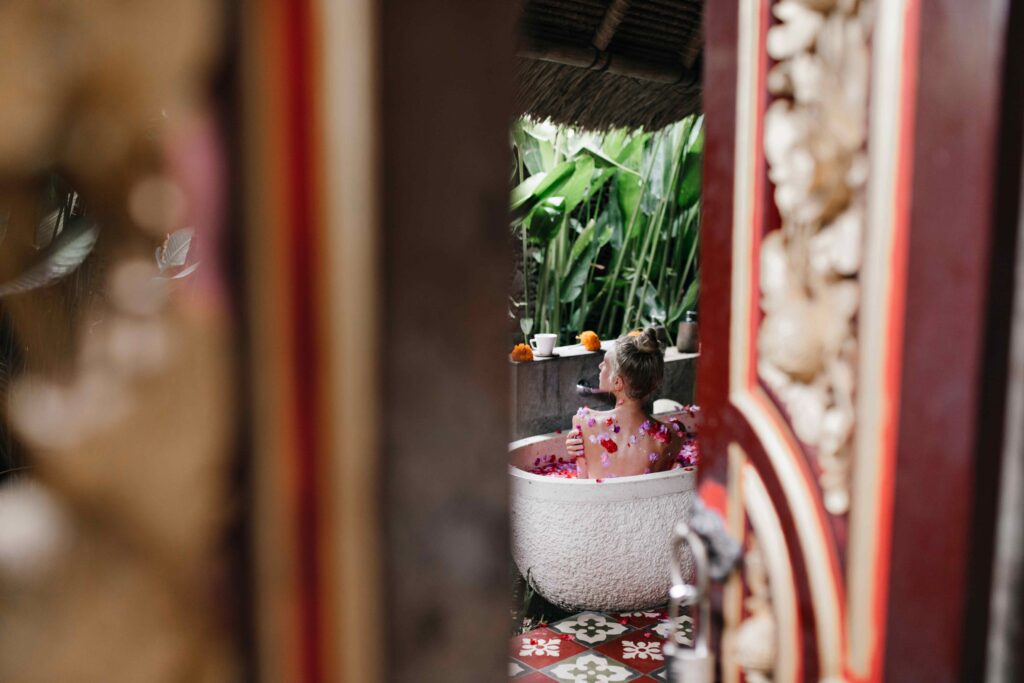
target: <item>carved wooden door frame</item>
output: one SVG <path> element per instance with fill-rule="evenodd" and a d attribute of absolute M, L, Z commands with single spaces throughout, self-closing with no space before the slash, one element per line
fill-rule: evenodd
<path fill-rule="evenodd" d="M 1006 310 L 1006 297 L 990 288 L 989 263 L 1006 244 L 993 208 L 1006 23 L 979 19 L 987 11 L 1004 19 L 1005 2 L 986 2 L 969 9 L 944 1 L 922 13 L 918 0 L 824 3 L 821 15 L 802 3 L 742 0 L 707 6 L 705 210 L 702 231 L 702 348 L 697 398 L 706 411 L 701 495 L 727 517 L 733 532 L 751 541 L 746 569 L 723 592 L 723 674 L 726 681 L 764 674 L 782 680 L 953 680 L 982 662 L 990 555 L 972 553 L 990 546 L 992 524 L 981 503 L 996 467 L 983 467 L 981 416 L 1002 389 L 982 351 Z M 830 111 L 814 88 L 845 98 L 843 112 Z M 870 80 L 857 90 L 869 54 Z M 786 282 L 804 276 L 795 294 Z"/>

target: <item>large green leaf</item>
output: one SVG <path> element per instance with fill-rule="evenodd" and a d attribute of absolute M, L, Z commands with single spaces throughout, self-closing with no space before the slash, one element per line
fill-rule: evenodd
<path fill-rule="evenodd" d="M 624 166 L 638 172 L 641 170 L 641 163 L 643 159 L 645 145 L 650 138 L 650 134 L 644 133 L 635 136 L 629 142 L 615 157 L 615 161 Z"/>
<path fill-rule="evenodd" d="M 645 286 L 643 300 L 643 315 L 646 323 L 658 323 L 663 324 L 666 319 L 666 308 L 659 296 L 653 283 L 648 282 Z"/>
<path fill-rule="evenodd" d="M 617 177 L 617 192 L 620 205 L 624 218 L 627 223 L 631 220 L 638 207 L 644 199 L 644 186 L 640 175 L 624 174 L 620 173 Z M 641 134 L 633 138 L 623 149 L 618 159 L 622 164 L 639 171 L 644 161 L 649 160 L 650 150 L 645 148 L 646 142 L 651 138 L 650 134 Z"/>
<path fill-rule="evenodd" d="M 554 196 L 558 196 L 566 183 L 574 174 L 576 166 L 575 162 L 569 161 L 560 164 L 549 172 L 541 172 L 529 177 L 517 186 L 512 192 L 512 202 L 511 209 L 513 223 L 519 221 L 522 217 L 533 209 L 538 202 Z"/>
<path fill-rule="evenodd" d="M 677 200 L 680 207 L 690 207 L 699 203 L 701 196 L 702 166 L 704 140 L 703 117 L 698 117 L 690 130 L 686 145 L 683 167 L 680 174 L 679 191 Z"/>
<path fill-rule="evenodd" d="M 580 330 L 585 328 L 584 321 L 587 311 L 587 309 L 582 306 L 576 306 L 574 309 L 570 317 L 569 322 L 570 329 L 575 330 Z"/>
<path fill-rule="evenodd" d="M 595 243 L 591 242 L 581 257 L 573 265 L 569 273 L 562 284 L 561 291 L 561 303 L 570 303 L 579 298 L 585 284 L 590 267 L 597 250 Z"/>
<path fill-rule="evenodd" d="M 609 131 L 603 137 L 601 141 L 601 150 L 612 158 L 616 158 L 626 143 L 629 132 L 627 129 L 621 128 Z"/>
<path fill-rule="evenodd" d="M 594 160 L 588 156 L 584 156 L 573 162 L 565 162 L 574 164 L 574 170 L 571 176 L 563 182 L 550 190 L 551 194 L 556 194 L 565 198 L 565 212 L 570 213 L 578 206 L 583 199 L 590 184 L 594 173 Z"/>
<path fill-rule="evenodd" d="M 556 196 L 561 196 L 563 187 L 572 177 L 576 169 L 576 161 L 565 161 L 553 168 L 545 175 L 543 180 L 537 185 L 533 191 L 534 196 L 541 200 Z"/>
<path fill-rule="evenodd" d="M 514 211 L 523 207 L 534 198 L 534 193 L 536 189 L 545 178 L 547 174 L 542 172 L 527 178 L 513 189 L 511 193 L 511 210 Z"/>
<path fill-rule="evenodd" d="M 650 164 L 650 176 L 646 179 L 649 188 L 644 199 L 644 212 L 648 215 L 652 214 L 658 203 L 664 197 L 670 193 L 672 182 L 672 166 L 677 150 L 673 144 L 676 128 L 671 126 L 656 134 L 654 142 L 650 145 L 645 156 L 644 165 Z"/>
<path fill-rule="evenodd" d="M 642 211 L 649 216 L 654 214 L 661 200 L 670 189 L 673 160 L 672 129 L 670 128 L 657 134 L 654 141 L 645 154 L 644 167 L 650 169 L 647 186 L 647 191 L 643 193 Z"/>
<path fill-rule="evenodd" d="M 617 197 L 620 209 L 625 221 L 630 221 L 636 212 L 643 197 L 643 189 L 641 178 L 637 176 L 626 174 L 619 174 L 616 178 L 616 183 Z"/>
<path fill-rule="evenodd" d="M 670 239 L 674 240 L 679 237 L 681 231 L 685 229 L 684 225 L 686 217 L 686 212 L 682 211 L 672 216 L 671 220 L 668 224 L 669 228 L 667 236 Z"/>
<path fill-rule="evenodd" d="M 597 166 L 610 170 L 615 169 L 638 176 L 639 172 L 621 163 L 601 149 L 588 144 L 583 146 L 582 151 L 584 151 L 593 157 Z"/>
<path fill-rule="evenodd" d="M 621 217 L 619 212 L 617 203 L 613 201 L 608 206 L 604 212 L 596 219 L 595 228 L 595 234 L 594 238 L 600 248 L 606 245 L 612 239 L 615 228 L 613 221 L 617 221 L 621 228 Z"/>
<path fill-rule="evenodd" d="M 600 191 L 603 187 L 617 172 L 615 168 L 606 168 L 598 171 L 594 175 L 588 188 L 583 198 L 583 202 L 589 202 L 594 195 Z"/>
<path fill-rule="evenodd" d="M 559 126 L 547 121 L 524 121 L 523 129 L 526 134 L 540 141 L 554 142 L 559 132 Z"/>
<path fill-rule="evenodd" d="M 622 247 L 623 233 L 623 219 L 618 200 L 613 195 L 610 200 L 604 206 L 604 210 L 598 215 L 597 222 L 597 233 L 600 240 L 600 235 L 607 235 L 606 243 L 610 241 L 614 249 L 618 249 Z"/>
<path fill-rule="evenodd" d="M 597 226 L 596 220 L 592 219 L 578 236 L 572 247 L 569 260 L 570 264 L 574 264 L 584 250 L 588 248 L 593 241 L 596 234 Z"/>
<path fill-rule="evenodd" d="M 687 146 L 688 153 L 703 154 L 704 140 L 703 114 L 694 119 L 689 131 Z"/>
<path fill-rule="evenodd" d="M 601 143 L 599 135 L 595 133 L 567 128 L 565 131 L 565 142 L 564 147 L 567 158 L 578 158 L 582 150 L 586 148 L 599 149 Z"/>
<path fill-rule="evenodd" d="M 545 245 L 555 236 L 561 226 L 564 215 L 564 199 L 560 197 L 550 197 L 538 203 L 531 212 L 527 220 L 527 229 L 530 240 L 538 244 Z"/>
<path fill-rule="evenodd" d="M 696 310 L 696 306 L 699 294 L 700 286 L 699 269 L 698 272 L 698 276 L 693 279 L 684 296 L 682 302 L 682 312 Z"/>
<path fill-rule="evenodd" d="M 548 171 L 554 166 L 554 149 L 550 142 L 538 139 L 528 134 L 524 134 L 521 143 L 521 152 L 526 169 L 531 175 Z"/>

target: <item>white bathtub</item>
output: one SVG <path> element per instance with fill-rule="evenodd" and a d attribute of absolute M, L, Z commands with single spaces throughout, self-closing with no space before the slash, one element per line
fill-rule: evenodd
<path fill-rule="evenodd" d="M 595 480 L 569 480 L 531 474 L 520 467 L 532 467 L 536 458 L 553 455 L 565 457 L 564 434 L 551 434 L 518 440 L 510 445 L 511 513 L 512 556 L 523 576 L 529 575 L 541 596 L 564 609 L 580 610 L 631 611 L 663 605 L 667 599 L 671 527 L 679 518 L 687 519 L 696 493 L 696 469 L 688 468 L 640 476 Z M 693 560 L 683 557 L 684 573 L 689 575 Z"/>

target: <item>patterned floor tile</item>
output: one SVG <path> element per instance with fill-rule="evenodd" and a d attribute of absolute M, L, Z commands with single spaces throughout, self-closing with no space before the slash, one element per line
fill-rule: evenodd
<path fill-rule="evenodd" d="M 549 625 L 511 638 L 509 644 L 509 680 L 515 683 L 548 683 L 555 681 L 578 683 L 663 683 L 668 680 L 663 641 L 671 634 L 665 611 L 660 609 L 623 613 L 583 612 Z M 677 643 L 693 646 L 694 620 L 688 616 L 682 616 L 678 618 Z"/>
<path fill-rule="evenodd" d="M 523 678 L 515 679 L 517 683 L 550 683 L 556 680 L 541 672 L 531 672 L 522 677 Z"/>
<path fill-rule="evenodd" d="M 574 639 L 545 627 L 526 633 L 511 639 L 509 653 L 511 657 L 534 669 L 541 669 L 551 664 L 584 651 L 586 647 L 578 643 Z"/>
<path fill-rule="evenodd" d="M 633 629 L 628 625 L 628 621 L 624 624 L 606 614 L 595 612 L 583 612 L 555 623 L 551 628 L 560 633 L 573 635 L 580 644 L 592 647 L 608 640 L 612 639 Z"/>
<path fill-rule="evenodd" d="M 662 609 L 647 610 L 621 613 L 612 615 L 620 619 L 626 619 L 629 626 L 639 629 L 646 627 L 659 622 L 667 617 L 666 612 Z"/>
<path fill-rule="evenodd" d="M 520 678 L 531 671 L 531 669 L 520 662 L 510 659 L 508 663 L 508 676 L 509 680 L 516 680 Z"/>
<path fill-rule="evenodd" d="M 675 640 L 677 644 L 691 646 L 693 645 L 693 628 L 694 622 L 692 618 L 684 615 L 676 618 L 676 623 L 677 627 Z M 662 640 L 666 640 L 670 637 L 671 627 L 668 619 L 664 619 L 650 630 L 656 633 Z"/>
<path fill-rule="evenodd" d="M 595 646 L 594 651 L 604 654 L 645 674 L 665 666 L 665 658 L 662 650 L 663 641 L 654 637 L 644 637 L 644 633 L 635 631 L 617 639 Z"/>
<path fill-rule="evenodd" d="M 547 668 L 543 671 L 557 681 L 576 683 L 624 683 L 637 680 L 642 674 L 634 669 L 611 658 L 593 651 L 589 651 L 557 663 Z"/>

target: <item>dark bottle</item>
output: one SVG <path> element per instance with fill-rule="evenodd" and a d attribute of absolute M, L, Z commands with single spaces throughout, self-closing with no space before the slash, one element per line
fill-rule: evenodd
<path fill-rule="evenodd" d="M 686 311 L 684 320 L 679 325 L 676 345 L 678 350 L 683 353 L 696 353 L 699 349 L 699 345 L 697 315 L 696 311 Z"/>

